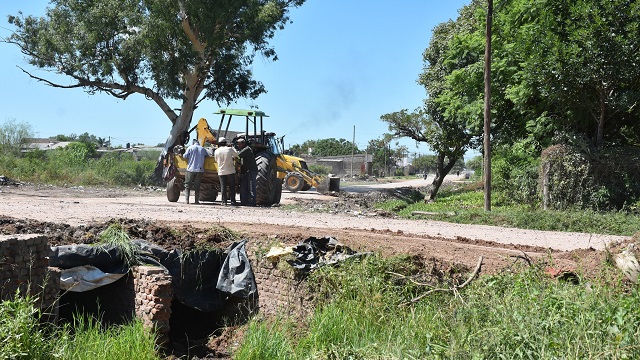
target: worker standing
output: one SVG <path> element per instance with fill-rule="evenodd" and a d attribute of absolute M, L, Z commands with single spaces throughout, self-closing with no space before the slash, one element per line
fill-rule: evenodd
<path fill-rule="evenodd" d="M 188 160 L 188 165 L 185 180 L 185 200 L 186 204 L 189 204 L 190 190 L 195 189 L 195 204 L 199 204 L 200 185 L 204 172 L 204 162 L 208 152 L 199 143 L 197 139 L 194 139 L 192 145 L 188 147 L 186 151 L 182 156 Z"/>
<path fill-rule="evenodd" d="M 258 170 L 254 154 L 252 148 L 246 144 L 246 140 L 243 138 L 238 138 L 237 143 L 240 150 L 238 153 L 238 158 L 240 159 L 241 167 L 240 201 L 241 205 L 256 206 L 256 179 Z"/>
<path fill-rule="evenodd" d="M 215 159 L 218 165 L 218 174 L 220 183 L 220 187 L 222 195 L 222 205 L 228 205 L 227 201 L 230 200 L 231 205 L 237 205 L 235 198 L 235 166 L 234 161 L 237 156 L 237 152 L 233 147 L 227 146 L 227 141 L 223 136 L 217 140 L 219 147 L 215 150 L 214 155 Z M 230 199 L 226 198 L 229 194 Z"/>

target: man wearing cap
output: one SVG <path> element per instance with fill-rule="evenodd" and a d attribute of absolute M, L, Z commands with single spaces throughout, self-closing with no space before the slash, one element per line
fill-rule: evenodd
<path fill-rule="evenodd" d="M 241 205 L 256 206 L 256 178 L 258 170 L 254 154 L 250 146 L 248 147 L 244 138 L 238 138 L 237 143 L 240 150 L 238 153 L 238 157 L 240 160 L 241 166 L 241 170 L 240 199 Z"/>
<path fill-rule="evenodd" d="M 189 204 L 189 198 L 191 189 L 195 189 L 195 204 L 199 204 L 200 185 L 204 172 L 204 162 L 207 155 L 206 149 L 203 148 L 199 143 L 197 139 L 194 139 L 191 146 L 189 146 L 183 156 L 184 158 L 188 160 L 188 165 L 185 180 L 185 200 L 186 204 Z"/>
<path fill-rule="evenodd" d="M 235 167 L 234 160 L 237 156 L 236 150 L 232 147 L 227 146 L 227 141 L 224 137 L 220 137 L 217 141 L 219 147 L 215 150 L 214 155 L 216 161 L 218 165 L 218 175 L 220 183 L 220 190 L 222 194 L 222 201 L 223 205 L 228 205 L 227 201 L 230 200 L 231 205 L 237 205 L 235 198 Z M 229 193 L 230 199 L 226 198 Z"/>

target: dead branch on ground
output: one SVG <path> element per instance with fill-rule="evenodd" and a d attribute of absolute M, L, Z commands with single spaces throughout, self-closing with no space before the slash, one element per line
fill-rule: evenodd
<path fill-rule="evenodd" d="M 460 285 L 455 285 L 450 288 L 434 288 L 414 298 L 407 302 L 401 304 L 398 306 L 406 306 L 417 302 L 423 298 L 435 292 L 454 292 L 455 296 L 459 296 L 458 291 L 468 285 L 478 274 L 481 268 L 483 260 L 483 256 L 480 256 L 477 264 L 474 271 L 464 283 Z"/>

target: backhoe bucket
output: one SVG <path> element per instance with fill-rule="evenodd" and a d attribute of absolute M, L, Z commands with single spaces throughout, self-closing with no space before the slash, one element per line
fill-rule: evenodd
<path fill-rule="evenodd" d="M 339 192 L 340 188 L 340 178 L 332 176 L 323 176 L 319 182 L 318 180 L 318 184 L 316 188 L 318 193 L 335 192 Z"/>
<path fill-rule="evenodd" d="M 328 177 L 329 181 L 329 191 L 338 192 L 340 191 L 340 178 L 338 177 Z"/>

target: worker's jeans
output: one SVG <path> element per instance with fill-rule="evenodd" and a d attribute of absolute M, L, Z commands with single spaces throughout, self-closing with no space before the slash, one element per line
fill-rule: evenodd
<path fill-rule="evenodd" d="M 244 173 L 241 180 L 240 189 L 240 199 L 241 205 L 256 206 L 256 183 L 257 171 L 249 171 Z"/>
<path fill-rule="evenodd" d="M 185 178 L 185 190 L 187 191 L 194 190 L 198 193 L 200 188 L 202 178 L 204 173 L 202 172 L 193 172 L 187 171 Z"/>
<path fill-rule="evenodd" d="M 230 200 L 232 204 L 236 204 L 235 195 L 235 174 L 230 174 L 226 175 L 219 175 L 220 186 L 222 195 L 222 203 L 227 205 L 227 201 Z M 226 196 L 229 194 L 230 195 L 230 199 Z"/>

